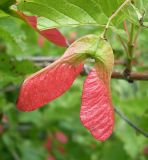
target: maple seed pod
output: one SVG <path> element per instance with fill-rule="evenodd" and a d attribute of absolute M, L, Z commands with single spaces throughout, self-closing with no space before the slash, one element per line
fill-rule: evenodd
<path fill-rule="evenodd" d="M 83 37 L 76 41 L 69 47 L 61 58 L 52 64 L 48 66 L 40 71 L 27 78 L 22 85 L 18 99 L 17 104 L 17 109 L 24 111 L 31 111 L 36 109 L 48 103 L 61 95 L 69 89 L 75 79 L 83 69 L 83 65 L 86 59 L 89 58 L 94 59 L 94 63 L 95 67 L 89 74 L 84 83 L 83 91 L 82 96 L 82 102 L 80 114 L 80 118 L 82 123 L 92 134 L 97 140 L 103 141 L 107 139 L 111 135 L 113 128 L 114 122 L 113 109 L 111 100 L 110 87 L 110 82 L 111 74 L 114 62 L 114 58 L 112 49 L 109 43 L 103 39 L 97 36 L 93 35 L 90 35 Z"/>

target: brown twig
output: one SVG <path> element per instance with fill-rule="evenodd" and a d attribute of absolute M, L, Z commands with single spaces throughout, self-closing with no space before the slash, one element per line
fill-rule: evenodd
<path fill-rule="evenodd" d="M 129 39 L 129 32 L 126 21 L 124 21 L 123 25 L 124 23 L 124 29 L 128 36 Z"/>
<path fill-rule="evenodd" d="M 147 81 L 148 79 L 148 72 L 146 73 L 135 72 L 131 72 L 130 77 L 128 77 L 132 80 L 138 80 Z M 119 71 L 113 71 L 112 76 L 113 79 L 122 79 L 126 80 L 126 78 L 123 72 Z M 15 86 L 11 86 L 13 85 L 9 86 L 5 88 L 0 89 L 0 92 L 12 92 L 19 88 L 20 87 Z M 81 73 L 81 75 L 87 75 L 91 69 L 91 68 L 87 66 L 86 65 Z"/>
<path fill-rule="evenodd" d="M 148 80 L 148 72 L 143 73 L 139 72 L 131 72 L 129 76 L 129 79 L 134 80 Z M 118 71 L 113 71 L 112 76 L 112 78 L 119 79 L 125 79 L 126 81 L 126 78 L 124 74 L 122 73 L 124 72 Z"/>
<path fill-rule="evenodd" d="M 126 53 L 128 54 L 128 49 L 125 42 L 123 40 L 120 36 L 119 34 L 118 36 L 117 36 L 123 47 Z"/>

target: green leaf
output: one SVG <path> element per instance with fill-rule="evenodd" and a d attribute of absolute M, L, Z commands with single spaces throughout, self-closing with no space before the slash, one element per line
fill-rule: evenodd
<path fill-rule="evenodd" d="M 2 15 L 4 16 L 0 16 L 0 41 L 5 44 L 6 52 L 12 55 L 20 55 L 18 56 L 34 54 L 41 52 L 41 50 L 37 43 L 37 35 L 35 31 L 29 26 L 21 20 L 12 16 L 9 15 L 5 16 L 5 11 Z M 45 54 L 47 52 L 46 50 Z"/>
<path fill-rule="evenodd" d="M 95 25 L 99 24 L 101 19 L 100 18 L 102 14 L 100 10 L 100 8 L 96 3 L 92 1 L 91 5 L 90 3 L 89 5 L 90 1 L 86 0 L 88 1 L 84 6 L 84 1 L 81 1 L 81 3 L 78 1 L 73 1 L 71 0 L 67 1 L 63 0 L 59 2 L 58 0 L 52 1 L 48 1 L 44 0 L 40 1 L 39 0 L 35 1 L 36 0 L 30 0 L 32 1 L 24 2 L 20 3 L 19 8 L 20 9 L 24 11 L 28 11 L 32 13 L 37 15 L 42 16 L 49 19 L 51 24 L 50 28 L 52 28 L 62 26 L 70 26 L 89 25 Z"/>
<path fill-rule="evenodd" d="M 33 14 L 33 15 L 37 15 L 43 17 L 38 19 L 38 25 L 39 29 L 43 29 L 60 27 L 71 26 L 78 26 L 87 25 L 98 26 L 103 25 L 107 23 L 108 19 L 118 8 L 123 2 L 123 0 L 116 0 L 112 2 L 108 0 L 91 0 L 91 3 L 90 0 L 61 0 L 59 4 L 58 0 L 53 1 L 51 0 L 28 0 L 20 3 L 18 7 L 21 10 L 25 12 L 29 12 Z M 129 15 L 126 10 L 125 12 L 124 11 L 119 14 L 116 18 L 116 23 L 118 24 L 124 20 L 126 18 L 130 19 Z M 125 14 L 123 14 L 126 13 L 127 16 L 125 16 Z M 126 7 L 127 8 L 128 4 Z"/>
<path fill-rule="evenodd" d="M 119 139 L 124 143 L 124 148 L 127 153 L 131 158 L 132 159 L 136 159 L 138 157 L 139 149 L 141 149 L 144 144 L 144 143 L 146 139 L 143 135 L 137 134 L 136 133 L 136 132 L 121 119 L 120 118 L 117 122 L 116 120 L 116 125 L 115 132 L 116 136 L 120 138 Z"/>
<path fill-rule="evenodd" d="M 13 50 L 14 48 L 15 52 L 21 51 L 21 50 L 14 38 L 9 32 L 2 27 L 0 25 L 0 31 L 1 35 L 0 33 L 0 38 L 6 41 L 7 42 L 9 42 L 10 46 L 9 44 L 8 49 Z"/>
<path fill-rule="evenodd" d="M 129 160 L 128 156 L 124 149 L 123 143 L 119 140 L 117 141 L 112 141 L 110 144 L 108 141 L 107 145 L 103 146 L 102 157 L 103 160 L 113 160 L 118 159 L 123 160 L 127 159 L 125 160 Z"/>
<path fill-rule="evenodd" d="M 115 25 L 119 24 L 125 20 L 126 19 L 133 23 L 136 23 L 134 24 L 138 25 L 138 20 L 136 16 L 136 14 L 134 14 L 134 11 L 132 7 L 131 6 L 130 1 L 118 14 L 113 20 L 113 24 Z M 122 4 L 125 0 L 115 0 L 111 2 L 110 0 L 95 0 L 99 2 L 97 3 L 100 3 L 101 6 L 103 11 L 106 15 L 108 17 L 110 17 Z"/>
<path fill-rule="evenodd" d="M 23 112 L 20 112 L 18 118 L 19 118 L 19 122 L 24 123 L 29 123 L 30 122 L 36 125 L 37 126 L 41 126 L 42 124 L 43 118 L 41 112 L 40 113 L 38 109 L 37 111 L 27 113 Z"/>
<path fill-rule="evenodd" d="M 105 14 L 109 17 L 114 13 L 112 12 L 115 12 L 118 8 L 124 1 L 125 0 L 115 0 L 111 2 L 110 0 L 94 0 L 99 4 L 100 4 L 102 9 Z"/>
<path fill-rule="evenodd" d="M 26 38 L 24 33 L 21 29 L 21 24 L 17 19 L 10 16 L 9 17 L 7 16 L 8 17 L 4 16 L 6 17 L 1 17 L 0 20 L 0 39 L 4 40 L 6 43 L 8 48 L 8 52 L 13 53 L 13 55 L 17 54 L 19 51 L 19 53 L 23 53 L 25 50 L 25 46 L 24 39 Z"/>
<path fill-rule="evenodd" d="M 19 149 L 21 153 L 21 159 L 24 160 L 29 159 L 34 160 L 38 160 L 45 159 L 45 150 L 41 144 L 37 146 L 37 145 L 28 140 L 24 140 L 26 141 L 23 141 L 21 147 Z"/>

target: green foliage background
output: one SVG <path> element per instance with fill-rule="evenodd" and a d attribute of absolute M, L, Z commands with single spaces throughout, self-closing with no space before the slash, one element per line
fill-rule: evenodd
<path fill-rule="evenodd" d="M 16 2 L 12 0 L 1 0 L 0 3 L 0 160 L 45 160 L 50 155 L 54 156 L 57 160 L 148 160 L 148 139 L 130 127 L 117 115 L 114 132 L 110 139 L 102 143 L 95 140 L 82 125 L 79 118 L 82 88 L 85 77 L 83 76 L 79 76 L 70 89 L 65 94 L 44 107 L 32 112 L 28 113 L 21 112 L 17 110 L 15 105 L 18 93 L 18 87 L 22 82 L 26 76 L 40 69 L 41 68 L 27 59 L 32 56 L 50 56 L 54 57 L 62 55 L 65 49 L 54 45 L 45 40 L 43 47 L 38 46 L 38 34 L 29 26 L 24 22 L 13 12 L 8 8 Z M 112 79 L 111 86 L 112 90 L 113 104 L 120 110 L 126 114 L 129 119 L 146 132 L 148 132 L 148 81 L 134 81 L 134 83 L 129 83 L 123 80 L 118 80 Z M 77 32 L 77 38 L 90 33 L 98 34 L 102 32 L 102 28 L 98 27 L 101 23 L 105 24 L 107 19 L 115 8 L 121 1 L 116 0 L 109 11 L 105 2 L 109 4 L 109 0 L 94 0 L 95 3 L 102 3 L 103 16 L 98 17 L 96 14 L 93 18 L 98 22 L 93 26 L 89 26 L 87 23 L 86 26 L 80 26 L 78 22 L 76 27 L 63 27 L 65 22 L 64 21 L 60 24 L 61 30 L 67 37 L 70 37 L 70 33 Z M 116 27 L 114 24 L 128 17 L 128 21 L 137 24 L 137 19 L 135 13 L 131 12 L 131 8 L 128 8 L 128 13 L 126 9 L 113 21 L 112 27 L 108 35 L 110 41 L 114 50 L 116 58 L 121 59 L 125 59 L 126 57 L 122 47 L 117 38 L 116 34 L 119 34 L 123 39 L 128 40 L 123 29 L 123 23 L 119 23 Z M 134 65 L 133 70 L 136 71 L 148 71 L 148 48 L 147 44 L 148 30 L 143 28 L 139 36 L 137 46 L 135 53 L 135 59 L 141 64 L 145 64 L 138 67 Z M 64 133 L 68 139 L 67 143 L 63 144 L 53 137 L 52 138 L 53 144 L 50 152 L 44 147 L 48 137 L 59 131 Z M 48 25 L 49 16 L 46 18 L 47 11 L 38 11 L 34 8 L 30 7 L 28 10 L 34 14 L 41 14 L 45 16 L 43 19 L 39 19 L 39 27 L 42 26 L 43 28 L 50 27 L 50 22 Z M 136 2 L 143 10 L 143 5 L 146 9 L 146 0 Z M 64 148 L 65 153 L 59 152 L 58 147 L 59 143 Z M 87 22 L 87 15 L 84 19 L 83 15 L 78 21 Z M 115 68 L 123 70 L 125 68 L 121 66 L 115 66 Z M 23 10 L 23 2 L 19 7 Z M 40 4 L 46 1 L 36 1 Z M 66 14 L 72 14 L 68 10 Z M 84 6 L 80 2 L 79 6 Z M 93 10 L 89 13 L 93 15 Z M 46 2 L 50 5 L 50 1 Z M 17 88 L 14 91 L 13 87 Z"/>

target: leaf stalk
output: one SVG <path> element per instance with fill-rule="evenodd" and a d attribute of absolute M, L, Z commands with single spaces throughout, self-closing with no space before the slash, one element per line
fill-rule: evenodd
<path fill-rule="evenodd" d="M 108 21 L 105 27 L 104 31 L 102 35 L 102 38 L 106 39 L 106 34 L 108 30 L 110 24 L 114 17 L 116 17 L 121 10 L 126 6 L 124 5 L 128 5 L 126 4 L 132 1 L 130 0 L 125 0 L 117 10 L 110 16 Z"/>

